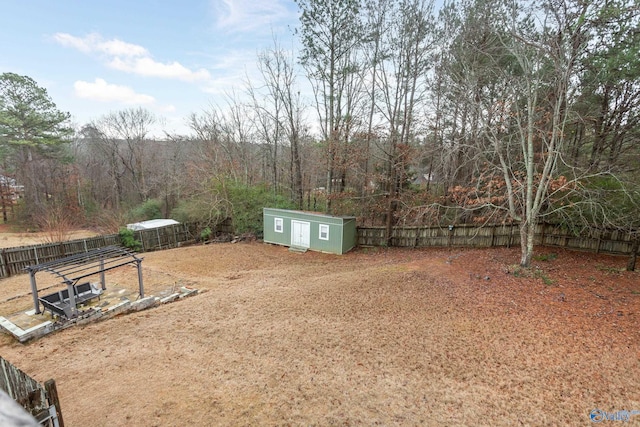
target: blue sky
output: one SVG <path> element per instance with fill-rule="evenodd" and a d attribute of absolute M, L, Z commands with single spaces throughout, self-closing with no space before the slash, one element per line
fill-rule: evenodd
<path fill-rule="evenodd" d="M 291 0 L 160 0 L 154 1 L 142 0 L 7 0 L 2 4 L 3 24 L 0 28 L 0 73 L 11 72 L 31 77 L 41 86 L 46 88 L 59 109 L 71 113 L 75 125 L 82 125 L 112 111 L 141 106 L 165 119 L 165 129 L 171 132 L 186 133 L 185 119 L 190 113 L 205 110 L 212 104 L 225 105 L 224 95 L 232 90 L 241 91 L 246 75 L 256 76 L 255 64 L 258 52 L 273 46 L 274 34 L 286 49 L 292 46 L 292 32 L 298 21 L 297 5 Z"/>

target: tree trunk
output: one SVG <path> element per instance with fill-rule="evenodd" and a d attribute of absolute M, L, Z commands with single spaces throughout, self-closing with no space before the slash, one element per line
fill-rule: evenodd
<path fill-rule="evenodd" d="M 388 207 L 386 217 L 386 222 L 385 226 L 386 230 L 386 244 L 389 248 L 393 243 L 392 237 L 393 233 L 394 217 L 396 206 L 395 195 L 390 194 L 389 196 Z"/>
<path fill-rule="evenodd" d="M 520 224 L 521 258 L 520 265 L 525 268 L 531 267 L 530 266 L 533 255 L 534 247 L 535 230 L 535 226 L 533 226 L 528 222 L 526 221 Z"/>
<path fill-rule="evenodd" d="M 640 237 L 636 237 L 636 238 L 633 243 L 631 252 L 629 260 L 627 266 L 627 271 L 635 271 L 636 261 L 639 249 L 640 249 Z"/>

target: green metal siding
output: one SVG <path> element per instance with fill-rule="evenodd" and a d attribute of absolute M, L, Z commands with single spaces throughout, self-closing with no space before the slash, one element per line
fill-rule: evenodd
<path fill-rule="evenodd" d="M 309 249 L 319 251 L 339 254 L 343 254 L 355 246 L 356 239 L 355 218 L 349 217 L 346 218 L 298 211 L 265 208 L 263 209 L 264 231 L 264 242 L 278 244 L 288 246 L 292 246 L 292 221 L 299 221 L 309 224 Z M 329 226 L 329 233 L 328 240 L 320 239 L 320 224 Z M 283 218 L 283 229 L 281 233 L 275 231 L 275 218 Z"/>
<path fill-rule="evenodd" d="M 357 237 L 356 222 L 355 218 L 345 219 L 343 226 L 343 232 L 342 249 L 342 253 L 346 253 L 354 247 L 356 246 L 357 241 Z"/>
<path fill-rule="evenodd" d="M 275 231 L 275 218 L 284 218 L 276 213 L 277 214 L 267 214 L 267 210 L 265 208 L 263 211 L 264 227 L 264 234 L 263 238 L 264 242 L 289 245 L 291 241 L 291 221 L 283 221 L 283 232 L 279 233 Z"/>

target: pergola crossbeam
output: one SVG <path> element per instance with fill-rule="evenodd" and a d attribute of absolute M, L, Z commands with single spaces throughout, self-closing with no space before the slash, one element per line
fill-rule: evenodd
<path fill-rule="evenodd" d="M 41 313 L 35 276 L 38 272 L 45 271 L 61 278 L 68 287 L 69 297 L 73 312 L 77 313 L 73 296 L 73 287 L 80 279 L 99 274 L 102 282 L 102 289 L 105 289 L 104 272 L 127 265 L 136 265 L 138 273 L 140 297 L 144 297 L 144 291 L 141 267 L 142 258 L 137 257 L 134 253 L 118 246 L 108 246 L 68 257 L 31 266 L 25 268 L 30 274 L 30 279 L 34 303 L 35 313 Z"/>

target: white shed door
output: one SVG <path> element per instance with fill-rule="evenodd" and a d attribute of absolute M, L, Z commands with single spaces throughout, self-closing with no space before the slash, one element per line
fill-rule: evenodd
<path fill-rule="evenodd" d="M 305 248 L 309 248 L 310 244 L 310 223 L 293 220 L 291 221 L 292 229 L 292 234 L 291 238 L 292 242 L 292 246 L 300 247 Z"/>

